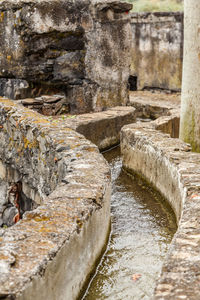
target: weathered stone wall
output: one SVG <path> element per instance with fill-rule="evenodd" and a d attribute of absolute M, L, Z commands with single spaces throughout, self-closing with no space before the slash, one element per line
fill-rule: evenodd
<path fill-rule="evenodd" d="M 121 141 L 121 146 L 123 157 L 123 164 L 125 168 L 131 172 L 136 172 L 143 176 L 161 192 L 169 202 L 174 210 L 177 217 L 178 226 L 178 230 L 174 237 L 167 257 L 162 269 L 162 273 L 157 285 L 155 292 L 154 299 L 200 299 L 199 278 L 200 259 L 199 255 L 200 231 L 199 221 L 200 215 L 199 211 L 200 199 L 200 154 L 191 152 L 191 146 L 185 143 L 176 138 L 170 138 L 174 135 L 173 128 L 173 124 L 177 122 L 178 114 L 175 110 L 170 116 L 161 118 L 149 123 L 140 123 L 125 126 L 122 130 Z M 164 133 L 156 129 L 164 130 Z"/>
<path fill-rule="evenodd" d="M 155 13 L 136 13 L 132 14 L 131 22 L 132 32 L 131 76 L 137 76 L 137 88 L 140 90 L 144 88 L 157 88 L 178 91 L 181 89 L 182 70 L 183 44 L 183 13 L 163 13 L 157 12 Z"/>
<path fill-rule="evenodd" d="M 130 58 L 129 53 L 131 41 L 130 20 L 128 13 L 132 5 L 120 1 L 84 0 L 51 1 L 23 0 L 14 1 L 10 0 L 5 0 L 0 2 L 0 95 L 16 99 L 39 96 L 43 94 L 63 94 L 71 112 L 79 113 L 102 110 L 109 107 L 126 104 L 128 99 L 127 84 L 129 73 Z"/>
<path fill-rule="evenodd" d="M 59 126 L 59 122 L 63 126 L 71 128 L 82 134 L 89 140 L 97 146 L 98 146 L 99 150 L 105 150 L 110 148 L 120 143 L 120 131 L 123 126 L 131 123 L 135 122 L 136 117 L 135 108 L 128 106 L 124 107 L 117 107 L 109 109 L 103 112 L 99 112 L 86 114 L 77 115 L 70 118 L 63 116 L 59 118 L 54 120 Z"/>
<path fill-rule="evenodd" d="M 6 182 L 9 177 L 9 170 L 12 169 L 15 174 L 14 178 L 22 180 L 24 193 L 30 192 L 32 198 L 39 201 L 40 205 L 37 209 L 25 213 L 23 218 L 16 225 L 6 229 L 0 229 L 0 293 L 1 299 L 48 299 L 52 300 L 59 299 L 76 299 L 104 246 L 109 232 L 110 222 L 110 174 L 109 167 L 97 147 L 82 136 L 66 126 L 51 120 L 32 111 L 16 104 L 12 101 L 0 98 L 0 138 L 1 142 L 0 153 L 0 177 Z"/>

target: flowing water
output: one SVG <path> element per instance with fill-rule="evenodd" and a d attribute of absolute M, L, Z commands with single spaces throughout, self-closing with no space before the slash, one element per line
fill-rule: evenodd
<path fill-rule="evenodd" d="M 105 300 L 103 299 L 116 300 L 149 299 L 152 297 L 156 281 L 159 276 L 165 256 L 172 238 L 176 230 L 176 225 L 175 216 L 160 194 L 147 185 L 140 179 L 136 175 L 135 177 L 127 175 L 122 169 L 122 165 L 120 155 L 119 148 L 116 148 L 103 154 L 110 164 L 112 171 L 112 192 L 111 209 L 112 227 L 110 239 L 107 250 L 98 267 L 95 275 L 89 286 L 83 299 L 86 300 Z"/>

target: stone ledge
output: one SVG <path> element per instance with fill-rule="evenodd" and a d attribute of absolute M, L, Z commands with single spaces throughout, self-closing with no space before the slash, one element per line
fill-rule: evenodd
<path fill-rule="evenodd" d="M 149 106 L 153 108 L 155 107 L 158 108 L 167 110 L 176 109 L 180 108 L 181 98 L 181 97 L 180 93 L 166 93 L 157 91 L 151 92 L 153 91 L 131 91 L 130 94 L 130 99 L 129 101 L 131 106 L 134 106 L 135 108 L 140 107 L 144 107 L 144 108 Z"/>
<path fill-rule="evenodd" d="M 108 235 L 110 223 L 110 210 L 109 206 L 110 194 L 110 173 L 108 165 L 100 154 L 98 148 L 91 143 L 82 136 L 69 128 L 63 128 L 37 113 L 19 106 L 12 101 L 2 98 L 0 104 L 0 130 L 1 148 L 0 152 L 2 163 L 18 170 L 25 182 L 40 193 L 42 200 L 42 205 L 32 211 L 25 213 L 24 218 L 12 227 L 0 230 L 0 299 L 76 299 L 104 246 Z"/>
<path fill-rule="evenodd" d="M 49 121 L 63 129 L 71 129 L 76 131 L 81 134 L 86 138 L 96 145 L 100 150 L 104 150 L 109 148 L 120 143 L 120 131 L 123 126 L 131 123 L 135 122 L 138 113 L 134 107 L 118 106 L 106 110 L 102 112 L 90 113 L 75 115 L 65 115 L 65 114 L 58 116 L 49 116 L 48 119 Z M 13 101 L 17 104 L 22 104 L 18 101 Z M 40 116 L 43 117 L 43 115 Z"/>
<path fill-rule="evenodd" d="M 199 219 L 200 219 L 199 207 L 200 197 L 200 154 L 191 152 L 191 147 L 178 139 L 171 138 L 169 134 L 158 131 L 155 129 L 158 123 L 162 123 L 163 118 L 147 124 L 141 123 L 124 126 L 122 130 L 121 139 L 121 145 L 124 167 L 131 172 L 136 172 L 142 175 L 154 185 L 165 197 L 173 208 L 177 218 L 178 226 L 178 230 L 174 237 L 166 260 L 163 266 L 162 273 L 155 291 L 155 299 L 200 299 L 199 278 L 200 259 L 199 255 L 200 233 Z M 171 121 L 173 121 L 174 116 L 171 116 Z"/>
<path fill-rule="evenodd" d="M 136 118 L 136 109 L 132 107 L 114 107 L 102 112 L 84 114 L 73 116 L 68 118 L 63 115 L 63 120 L 62 116 L 54 122 L 59 122 L 59 126 L 64 128 L 67 127 L 71 128 L 81 134 L 82 134 L 99 148 L 99 150 L 104 150 L 109 148 L 120 143 L 120 131 L 123 126 L 131 123 L 135 122 Z"/>

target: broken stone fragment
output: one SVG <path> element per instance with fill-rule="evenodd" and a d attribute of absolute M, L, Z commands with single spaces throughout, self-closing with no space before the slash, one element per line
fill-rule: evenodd
<path fill-rule="evenodd" d="M 21 104 L 37 111 L 38 112 L 48 116 L 62 114 L 69 113 L 69 106 L 67 102 L 66 101 L 65 96 L 61 95 L 42 95 L 42 96 L 34 98 L 28 98 L 20 100 Z"/>
<path fill-rule="evenodd" d="M 22 98 L 21 103 L 26 106 L 33 105 L 40 105 L 44 103 L 42 102 L 44 102 L 42 98 L 41 97 L 39 98 L 31 98 L 23 99 Z"/>
<path fill-rule="evenodd" d="M 42 95 L 40 98 L 46 103 L 54 103 L 58 102 L 58 101 L 63 99 L 65 97 L 61 95 L 55 95 L 51 96 L 47 95 Z M 36 99 L 38 99 L 37 97 Z"/>
<path fill-rule="evenodd" d="M 15 216 L 18 212 L 17 208 L 13 206 L 8 206 L 4 211 L 2 215 L 3 223 L 5 225 L 9 227 L 13 225 L 14 225 L 15 221 L 14 223 L 14 218 Z"/>
<path fill-rule="evenodd" d="M 44 103 L 44 105 L 42 107 L 41 113 L 44 115 L 48 116 L 52 116 L 57 115 L 69 113 L 69 107 L 67 102 L 63 99 L 55 103 Z"/>

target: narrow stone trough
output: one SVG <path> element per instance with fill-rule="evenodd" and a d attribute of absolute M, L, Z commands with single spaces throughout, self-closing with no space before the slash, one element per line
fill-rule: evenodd
<path fill-rule="evenodd" d="M 95 114 L 92 119 L 90 115 L 82 115 L 72 122 L 64 118 L 53 120 L 23 107 L 8 99 L 1 98 L 0 105 L 0 133 L 1 143 L 0 156 L 2 161 L 1 170 L 1 178 L 7 182 L 10 175 L 10 169 L 14 170 L 12 178 L 16 181 L 22 180 L 22 190 L 25 195 L 37 203 L 37 208 L 24 214 L 22 219 L 14 226 L 0 229 L 0 294 L 2 299 L 8 299 L 13 297 L 17 299 L 67 299 L 76 299 L 88 278 L 107 241 L 110 228 L 110 195 L 111 191 L 109 167 L 96 146 L 71 128 L 76 127 L 86 131 L 88 123 L 91 128 L 90 135 L 102 149 L 119 142 L 119 131 L 122 126 L 135 120 L 135 108 L 116 108 L 106 112 Z M 97 138 L 95 134 L 97 127 L 105 124 L 107 134 Z"/>
<path fill-rule="evenodd" d="M 135 106 L 129 99 L 127 83 L 129 79 L 132 38 L 130 19 L 131 4 L 116 0 L 51 0 L 47 1 L 27 0 L 2 0 L 0 4 L 0 100 L 0 225 L 4 227 L 0 228 L 0 299 L 30 300 L 35 299 L 64 300 L 74 300 L 78 298 L 107 242 L 110 229 L 110 209 L 111 187 L 110 168 L 99 151 L 120 143 L 120 131 L 122 127 L 121 142 L 124 166 L 128 171 L 137 172 L 146 177 L 167 199 L 174 210 L 179 224 L 179 229 L 175 237 L 156 292 L 156 297 L 178 299 L 192 298 L 194 288 L 198 288 L 200 259 L 198 254 L 199 234 L 198 214 L 199 190 L 199 156 L 190 152 L 190 147 L 176 139 L 178 132 L 178 111 L 173 106 L 153 107 L 148 104 L 141 105 L 142 98 Z M 133 123 L 144 115 L 149 118 L 163 117 L 152 122 L 127 125 Z M 177 42 L 182 35 L 182 26 L 178 16 L 174 15 L 178 36 Z M 134 79 L 135 89 L 141 81 L 139 77 Z M 171 47 L 171 38 L 166 42 Z M 81 113 L 85 115 L 74 116 Z M 178 79 L 180 74 L 178 67 Z M 149 107 L 151 112 L 147 113 Z"/>
<path fill-rule="evenodd" d="M 106 148 L 110 145 L 119 142 L 119 129 L 124 125 L 121 136 L 121 146 L 123 157 L 123 166 L 130 172 L 136 172 L 143 176 L 163 194 L 175 212 L 179 227 L 171 245 L 155 293 L 155 299 L 198 299 L 199 258 L 198 253 L 199 233 L 198 220 L 199 182 L 199 154 L 191 153 L 190 146 L 176 139 L 177 133 L 178 109 L 169 105 L 161 109 L 163 116 L 154 121 L 129 124 L 142 115 L 142 111 L 147 118 L 151 114 L 158 114 L 158 110 L 150 104 L 132 108 L 133 107 L 99 113 L 92 119 L 92 115 L 83 115 L 73 120 L 64 119 L 52 120 L 17 104 L 2 97 L 0 105 L 0 136 L 3 146 L 0 153 L 2 162 L 1 174 L 8 179 L 9 173 L 7 166 L 17 171 L 22 180 L 22 189 L 25 195 L 35 201 L 39 206 L 31 212 L 26 212 L 23 217 L 16 225 L 9 228 L 0 230 L 0 241 L 1 245 L 0 254 L 0 294 L 2 299 L 53 299 L 62 299 L 67 296 L 69 300 L 77 298 L 102 251 L 107 241 L 110 225 L 110 215 L 109 202 L 111 190 L 109 168 L 96 146 L 90 142 L 82 135 L 76 132 L 71 128 L 86 128 L 89 121 L 91 129 L 87 134 L 92 133 L 92 128 L 98 128 L 98 124 L 110 124 L 105 120 L 110 119 L 117 129 L 113 132 L 113 126 L 106 126 L 107 131 L 106 142 L 96 139 L 96 143 Z M 194 297 L 193 289 L 197 290 Z M 119 126 L 119 119 L 123 120 Z"/>
<path fill-rule="evenodd" d="M 155 291 L 155 299 L 200 299 L 199 279 L 200 257 L 199 258 L 200 228 L 199 224 L 200 178 L 200 154 L 191 152 L 191 146 L 177 139 L 177 131 L 174 131 L 179 118 L 179 113 L 175 110 L 169 113 L 169 116 L 160 118 L 149 123 L 140 123 L 128 125 L 122 129 L 121 138 L 121 146 L 123 158 L 123 166 L 130 172 L 135 172 L 143 176 L 164 195 L 175 212 L 178 224 L 178 229 L 175 235 L 162 270 L 162 273 Z"/>
<path fill-rule="evenodd" d="M 162 265 L 174 234 L 177 228 L 175 217 L 172 210 L 162 196 L 138 176 L 131 176 L 122 169 L 122 162 L 120 152 L 120 147 L 115 147 L 114 149 L 104 152 L 104 156 L 108 161 L 111 168 L 112 180 L 111 213 L 111 233 L 109 243 L 105 254 L 85 294 L 84 300 L 103 299 L 113 299 L 119 300 L 123 299 L 130 300 L 151 299 L 153 294 L 156 283 L 161 271 Z"/>

